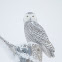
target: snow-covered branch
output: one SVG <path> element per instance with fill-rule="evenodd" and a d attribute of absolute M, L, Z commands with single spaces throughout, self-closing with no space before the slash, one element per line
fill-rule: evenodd
<path fill-rule="evenodd" d="M 32 42 L 30 42 L 26 44 L 20 45 L 20 46 L 15 46 L 15 45 L 9 43 L 9 42 L 4 39 L 3 37 L 0 36 L 0 40 L 2 40 L 19 59 L 20 62 L 28 62 L 29 61 L 29 62 L 41 62 L 42 59 L 42 56 L 40 56 L 42 53 L 40 53 L 41 52 L 40 50 L 38 44 Z M 38 48 L 38 51 L 37 51 Z M 39 54 L 40 54 L 40 55 Z M 22 59 L 23 58 L 23 59 Z"/>

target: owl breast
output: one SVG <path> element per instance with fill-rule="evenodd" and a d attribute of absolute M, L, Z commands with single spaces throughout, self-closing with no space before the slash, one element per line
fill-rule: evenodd
<path fill-rule="evenodd" d="M 37 42 L 41 40 L 40 36 L 41 37 L 42 36 L 41 31 L 36 28 L 34 24 L 34 22 L 28 22 L 26 23 L 25 24 L 24 28 L 25 34 L 25 38 L 26 36 L 27 41 L 33 41 L 33 42 L 37 41 Z"/>

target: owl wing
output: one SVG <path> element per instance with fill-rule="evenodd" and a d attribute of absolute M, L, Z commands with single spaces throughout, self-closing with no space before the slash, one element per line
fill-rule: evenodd
<path fill-rule="evenodd" d="M 30 28 L 29 29 L 30 29 L 30 36 L 29 37 L 33 39 L 32 41 L 33 41 L 39 44 L 39 45 L 41 45 L 41 47 L 43 51 L 46 55 L 50 57 L 54 57 L 54 51 L 56 50 L 54 48 L 53 45 L 51 43 L 48 38 L 47 34 L 46 34 L 45 30 L 42 27 L 42 26 L 37 23 L 37 22 L 32 22 L 30 23 Z M 29 30 L 28 30 L 29 31 Z M 35 40 L 35 41 L 34 40 Z"/>

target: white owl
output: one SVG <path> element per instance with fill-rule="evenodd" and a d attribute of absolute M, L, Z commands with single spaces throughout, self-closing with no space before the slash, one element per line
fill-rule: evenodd
<path fill-rule="evenodd" d="M 45 31 L 42 26 L 38 24 L 36 16 L 33 12 L 30 12 L 26 13 L 26 14 L 23 20 L 24 22 L 24 28 L 25 36 L 27 40 L 27 42 L 33 42 L 38 44 L 41 48 L 44 53 L 49 57 L 54 57 L 54 54 L 55 50 L 53 46 L 49 40 L 47 35 Z"/>

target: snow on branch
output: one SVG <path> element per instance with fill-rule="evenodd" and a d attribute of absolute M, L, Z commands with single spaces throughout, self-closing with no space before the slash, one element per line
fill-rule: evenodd
<path fill-rule="evenodd" d="M 40 48 L 39 51 L 36 50 L 40 47 L 38 46 L 39 45 L 33 42 L 29 42 L 27 44 L 24 44 L 19 46 L 15 46 L 15 45 L 11 44 L 2 37 L 0 36 L 0 42 L 2 40 L 19 59 L 19 62 L 41 62 L 42 59 L 42 56 L 38 56 L 42 54 L 40 53 Z M 37 53 L 38 52 L 38 53 Z"/>

